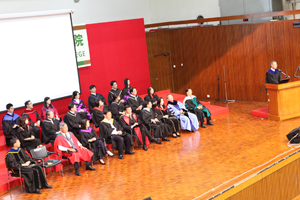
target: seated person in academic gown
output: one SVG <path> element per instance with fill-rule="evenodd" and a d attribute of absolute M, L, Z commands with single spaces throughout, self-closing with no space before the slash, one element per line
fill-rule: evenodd
<path fill-rule="evenodd" d="M 42 128 L 43 136 L 45 144 L 51 143 L 52 145 L 53 146 L 54 146 L 54 142 L 57 135 L 60 131 L 59 125 L 60 123 L 58 119 L 56 118 L 54 118 L 54 114 L 52 110 L 47 110 L 46 113 L 45 112 L 47 118 L 43 121 L 42 122 Z"/>
<path fill-rule="evenodd" d="M 81 122 L 82 120 L 80 116 L 76 111 L 77 111 L 77 109 L 76 105 L 72 102 L 71 102 L 68 107 L 69 108 L 69 112 L 66 113 L 64 117 L 64 121 L 67 125 L 70 132 L 74 133 L 74 134 L 78 139 L 79 137 L 79 132 L 81 128 Z"/>
<path fill-rule="evenodd" d="M 181 128 L 187 130 L 191 132 L 196 131 L 199 129 L 199 122 L 196 115 L 192 113 L 188 112 L 188 111 L 182 103 L 174 100 L 172 95 L 170 93 L 167 97 L 168 102 L 167 107 L 172 114 L 176 116 L 176 118 L 180 120 Z"/>
<path fill-rule="evenodd" d="M 201 122 L 201 126 L 202 128 L 206 128 L 206 126 L 204 124 L 204 119 L 206 116 L 207 124 L 208 125 L 214 125 L 211 121 L 211 115 L 210 111 L 197 100 L 196 96 L 193 96 L 192 94 L 192 90 L 189 88 L 187 88 L 186 91 L 186 95 L 187 95 L 184 100 L 183 103 L 188 110 L 190 112 L 195 114 L 200 122 Z"/>
<path fill-rule="evenodd" d="M 138 115 L 141 113 L 143 106 L 142 108 L 143 102 L 142 98 L 137 95 L 137 91 L 136 88 L 132 87 L 130 90 L 131 96 L 127 99 L 127 103 L 132 109 L 132 111 Z"/>
<path fill-rule="evenodd" d="M 97 99 L 95 103 L 96 108 L 95 106 L 93 109 L 93 121 L 96 128 L 98 128 L 99 127 L 101 122 L 104 118 L 103 110 L 106 109 L 108 109 L 107 106 L 104 105 L 101 99 Z"/>
<path fill-rule="evenodd" d="M 157 103 L 159 99 L 158 95 L 156 94 L 155 93 L 154 89 L 151 87 L 149 87 L 147 93 L 149 94 L 145 96 L 144 99 L 146 101 L 150 101 L 152 104 L 152 109 L 153 109 L 157 108 L 155 107 L 158 106 L 158 103 Z"/>
<path fill-rule="evenodd" d="M 119 159 L 124 159 L 123 155 L 124 143 L 125 145 L 125 154 L 136 154 L 133 152 L 131 152 L 131 137 L 128 133 L 124 132 L 122 126 L 115 120 L 112 117 L 111 111 L 105 109 L 104 112 L 105 119 L 101 122 L 99 132 L 100 132 L 100 136 L 101 140 L 103 138 L 109 144 L 112 142 L 110 138 L 112 137 L 112 138 L 117 144 Z"/>
<path fill-rule="evenodd" d="M 41 191 L 38 189 L 49 189 L 53 187 L 49 185 L 48 184 L 45 175 L 41 167 L 35 163 L 29 155 L 21 148 L 20 147 L 20 142 L 17 138 L 13 138 L 12 140 L 11 138 L 11 144 L 12 148 L 7 152 L 5 159 L 5 161 L 7 168 L 21 168 L 21 175 L 24 177 L 25 187 L 26 192 L 30 193 L 34 193 L 41 194 Z M 11 171 L 15 174 L 19 174 L 19 170 L 12 169 L 14 170 Z"/>
<path fill-rule="evenodd" d="M 163 122 L 156 118 L 155 114 L 151 108 L 152 108 L 152 103 L 147 101 L 144 101 L 143 106 L 144 107 L 139 117 L 140 118 L 142 123 L 150 129 L 153 131 L 154 138 L 156 138 L 156 140 L 159 140 L 159 138 L 162 138 L 162 141 L 171 141 L 166 137 L 169 135 L 170 131 L 167 125 L 163 123 Z"/>
<path fill-rule="evenodd" d="M 77 109 L 77 113 L 80 115 L 81 119 L 86 119 L 91 120 L 92 118 L 91 114 L 87 111 L 87 108 L 84 103 L 83 100 L 80 99 L 80 95 L 78 91 L 74 91 L 72 95 L 72 99 L 71 102 L 72 102 L 76 105 Z"/>
<path fill-rule="evenodd" d="M 280 71 L 278 71 L 277 66 L 277 62 L 275 61 L 273 61 L 270 63 L 271 67 L 266 73 L 266 83 L 273 84 L 279 84 L 282 79 L 282 76 Z"/>
<path fill-rule="evenodd" d="M 44 106 L 41 111 L 41 120 L 45 120 L 47 118 L 46 113 L 47 110 L 51 110 L 54 114 L 54 116 L 56 119 L 61 121 L 59 117 L 59 115 L 57 109 L 51 104 L 51 100 L 50 97 L 45 97 L 44 100 Z"/>
<path fill-rule="evenodd" d="M 124 111 L 124 105 L 120 99 L 120 96 L 113 96 L 113 100 L 110 105 L 110 109 L 112 113 L 112 118 L 113 118 L 118 121 L 119 121 L 121 116 L 125 114 Z"/>
<path fill-rule="evenodd" d="M 120 119 L 120 123 L 124 130 L 125 131 L 130 134 L 132 129 L 133 133 L 133 135 L 137 141 L 137 142 L 139 146 L 142 145 L 142 148 L 146 151 L 148 150 L 147 146 L 151 143 L 148 141 L 159 143 L 157 144 L 161 144 L 162 143 L 158 140 L 155 140 L 150 134 L 146 127 L 142 124 L 141 120 L 138 118 L 136 114 L 132 113 L 132 110 L 130 106 L 126 104 L 125 109 L 125 113 Z"/>
<path fill-rule="evenodd" d="M 125 102 L 123 98 L 121 97 L 123 97 L 122 92 L 118 87 L 117 89 L 117 82 L 115 81 L 111 81 L 110 86 L 111 84 L 112 89 L 109 91 L 108 98 L 108 103 L 110 106 L 113 101 L 113 97 L 116 96 L 120 96 L 120 100 L 123 104 Z"/>
<path fill-rule="evenodd" d="M 175 138 L 180 137 L 182 136 L 179 134 L 179 127 L 180 127 L 178 119 L 173 115 L 171 113 L 164 104 L 164 102 L 163 98 L 159 98 L 157 102 L 158 105 L 154 111 L 156 115 L 156 119 L 157 118 L 166 124 L 169 128 L 173 134 L 174 139 Z"/>
<path fill-rule="evenodd" d="M 97 99 L 101 99 L 101 100 L 106 107 L 107 105 L 105 99 L 101 94 L 96 93 L 96 87 L 95 85 L 91 85 L 89 88 L 91 92 L 90 96 L 88 98 L 88 105 L 90 114 L 92 112 L 94 107 L 95 107 L 95 103 Z"/>
<path fill-rule="evenodd" d="M 127 102 L 127 100 L 130 96 L 131 95 L 130 92 L 130 87 L 131 89 L 130 85 L 130 81 L 127 77 L 124 81 L 124 87 L 121 94 L 121 99 L 124 99 L 125 102 Z"/>
<path fill-rule="evenodd" d="M 30 125 L 34 133 L 35 137 L 35 138 L 42 139 L 41 136 L 41 129 L 40 125 L 41 119 L 37 111 L 33 109 L 33 105 L 31 101 L 29 100 L 25 102 L 25 106 L 26 108 L 24 112 L 23 112 L 21 116 L 24 116 L 28 118 L 28 125 Z"/>
<path fill-rule="evenodd" d="M 90 126 L 89 120 L 83 119 L 81 125 L 82 128 L 79 133 L 80 137 L 79 141 L 80 141 L 83 146 L 89 149 L 89 147 L 94 154 L 92 158 L 92 161 L 97 161 L 99 160 L 102 165 L 105 165 L 106 164 L 103 160 L 102 158 L 107 154 L 112 157 L 113 156 L 114 156 L 106 147 L 104 143 L 100 140 L 99 136 L 96 134 L 95 130 L 91 127 Z"/>
<path fill-rule="evenodd" d="M 22 148 L 26 149 L 29 153 L 31 149 L 39 148 L 38 147 L 42 146 L 41 143 L 40 139 L 37 138 L 36 139 L 31 126 L 27 125 L 28 124 L 28 120 L 27 117 L 23 116 L 19 118 L 19 126 L 17 130 L 17 138 L 20 140 Z"/>
<path fill-rule="evenodd" d="M 60 154 L 60 156 L 68 157 L 71 163 L 74 164 L 75 172 L 76 175 L 79 176 L 81 175 L 79 171 L 79 167 L 80 167 L 79 163 L 85 161 L 86 163 L 86 170 L 97 170 L 90 165 L 90 164 L 93 154 L 90 150 L 83 146 L 72 133 L 68 131 L 68 125 L 64 123 L 60 123 L 60 132 L 57 136 L 54 143 L 54 151 Z"/>
<path fill-rule="evenodd" d="M 19 118 L 20 116 L 14 113 L 14 108 L 12 104 L 10 103 L 6 105 L 7 112 L 4 116 L 2 120 L 2 127 L 5 138 L 6 144 L 8 146 L 10 146 L 10 141 L 13 137 L 17 137 L 17 129 Z"/>

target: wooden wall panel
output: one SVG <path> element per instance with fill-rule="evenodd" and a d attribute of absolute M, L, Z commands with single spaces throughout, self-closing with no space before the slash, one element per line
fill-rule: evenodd
<path fill-rule="evenodd" d="M 165 43 L 159 40 L 166 41 L 166 37 L 161 33 L 169 34 L 169 48 L 171 55 L 171 66 L 176 65 L 176 68 L 171 68 L 171 72 L 173 81 L 172 92 L 184 94 L 185 88 L 191 87 L 194 93 L 198 98 L 205 99 L 208 93 L 213 100 L 218 98 L 217 85 L 217 77 L 219 74 L 220 80 L 220 98 L 225 100 L 225 94 L 224 73 L 223 66 L 225 66 L 228 99 L 255 101 L 267 101 L 267 96 L 265 90 L 265 76 L 266 72 L 270 67 L 270 61 L 276 60 L 280 69 L 292 76 L 295 71 L 297 66 L 300 66 L 300 28 L 293 28 L 293 24 L 294 20 L 290 21 L 284 21 L 220 26 L 176 29 L 151 33 L 146 33 L 148 46 L 150 69 L 153 68 L 150 57 L 151 52 L 159 52 L 160 49 L 166 49 Z M 156 44 L 154 47 L 152 43 Z"/>

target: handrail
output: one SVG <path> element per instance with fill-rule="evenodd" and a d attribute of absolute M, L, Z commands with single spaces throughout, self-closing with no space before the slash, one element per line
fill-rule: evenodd
<path fill-rule="evenodd" d="M 290 11 L 285 11 L 271 12 L 255 14 L 240 15 L 221 17 L 210 18 L 202 19 L 189 20 L 177 21 L 164 22 L 160 23 L 148 24 L 145 25 L 145 28 L 150 28 L 163 26 L 176 25 L 186 24 L 197 23 L 211 22 L 218 21 L 225 21 L 241 19 L 249 19 L 265 17 L 281 16 L 288 15 L 293 15 L 300 14 L 300 10 L 292 10 Z"/>

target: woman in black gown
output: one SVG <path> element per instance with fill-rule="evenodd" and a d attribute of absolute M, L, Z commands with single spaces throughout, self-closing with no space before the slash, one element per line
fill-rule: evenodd
<path fill-rule="evenodd" d="M 17 168 L 21 169 L 21 174 L 24 178 L 25 184 L 25 188 L 26 192 L 30 193 L 34 193 L 41 194 L 41 191 L 38 189 L 45 188 L 52 188 L 52 186 L 48 185 L 46 178 L 43 171 L 41 167 L 34 162 L 30 156 L 21 148 L 20 147 L 20 143 L 19 139 L 15 138 L 14 138 L 10 140 L 12 148 L 7 152 L 5 159 L 5 163 L 6 161 L 7 168 Z M 12 170 L 12 172 L 16 174 L 19 174 L 19 170 Z"/>
<path fill-rule="evenodd" d="M 17 130 L 17 137 L 20 141 L 21 143 L 21 147 L 25 149 L 26 149 L 29 153 L 31 149 L 34 149 L 39 147 L 42 146 L 41 143 L 40 139 L 35 138 L 34 133 L 31 127 L 26 124 L 28 124 L 28 120 L 27 117 L 23 116 L 19 118 L 19 126 Z"/>
<path fill-rule="evenodd" d="M 122 91 L 121 98 L 122 100 L 123 98 L 126 103 L 128 101 L 126 100 L 130 97 L 128 96 L 131 96 L 130 91 L 130 87 L 131 89 L 130 85 L 130 81 L 127 77 L 124 81 L 124 87 Z"/>
<path fill-rule="evenodd" d="M 158 102 L 159 98 L 157 94 L 155 94 L 155 92 L 153 88 L 151 87 L 149 87 L 147 91 L 148 95 L 147 94 L 144 98 L 145 101 L 150 101 L 152 104 L 152 108 L 153 110 L 157 107 L 155 106 L 158 106 Z"/>
<path fill-rule="evenodd" d="M 172 136 L 175 138 L 180 137 L 182 136 L 179 133 L 179 126 L 180 128 L 179 120 L 175 117 L 177 116 L 172 115 L 171 113 L 164 104 L 164 102 L 163 98 L 159 98 L 157 102 L 158 105 L 157 106 L 155 110 L 155 114 L 156 114 L 158 119 L 163 121 L 166 125 L 167 124 L 170 130 L 173 134 Z"/>
<path fill-rule="evenodd" d="M 110 109 L 112 113 L 112 117 L 119 122 L 120 121 L 120 117 L 125 114 L 124 109 L 124 104 L 119 100 L 121 99 L 120 96 L 116 96 L 114 95 L 112 99 L 113 101 L 110 106 Z"/>
<path fill-rule="evenodd" d="M 102 165 L 105 165 L 106 164 L 103 160 L 102 158 L 107 154 L 110 156 L 114 156 L 106 147 L 103 142 L 99 139 L 99 137 L 96 133 L 94 129 L 91 127 L 90 126 L 89 120 L 83 119 L 81 125 L 82 129 L 79 132 L 79 139 L 82 145 L 90 150 L 89 145 L 91 146 L 91 150 L 94 154 L 92 158 L 92 161 L 96 161 L 99 160 Z"/>

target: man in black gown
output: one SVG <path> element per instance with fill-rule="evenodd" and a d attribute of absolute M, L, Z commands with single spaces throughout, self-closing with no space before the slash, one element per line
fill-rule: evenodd
<path fill-rule="evenodd" d="M 43 136 L 45 144 L 47 144 L 50 142 L 54 147 L 54 142 L 57 135 L 60 131 L 59 124 L 61 123 L 55 117 L 54 119 L 54 115 L 53 111 L 49 110 L 47 110 L 46 113 L 45 112 L 47 118 L 43 121 L 42 122 L 42 128 Z"/>
<path fill-rule="evenodd" d="M 101 94 L 96 93 L 96 87 L 95 85 L 91 85 L 89 88 L 91 92 L 90 96 L 88 98 L 88 103 L 89 111 L 92 115 L 93 109 L 95 107 L 95 103 L 97 99 L 100 99 L 106 107 L 107 105 L 105 99 Z"/>
<path fill-rule="evenodd" d="M 134 87 L 130 88 L 130 90 L 131 96 L 127 99 L 127 103 L 132 109 L 132 111 L 138 115 L 141 113 L 143 106 L 142 107 L 143 102 L 142 98 L 137 95 L 137 91 L 135 87 Z"/>
<path fill-rule="evenodd" d="M 271 67 L 266 73 L 266 83 L 273 84 L 279 84 L 282 79 L 282 77 L 281 73 L 277 68 L 277 62 L 275 61 L 273 61 L 270 63 Z"/>
<path fill-rule="evenodd" d="M 21 173 L 24 178 L 25 184 L 25 188 L 26 192 L 30 193 L 34 193 L 41 194 L 41 191 L 38 189 L 45 188 L 52 188 L 52 186 L 48 185 L 46 178 L 42 169 L 40 166 L 35 164 L 35 163 L 29 155 L 21 148 L 20 147 L 20 141 L 16 138 L 14 138 L 10 140 L 12 148 L 7 152 L 5 159 L 5 163 L 6 161 L 7 168 L 17 168 L 21 169 Z M 12 172 L 18 175 L 19 171 L 20 170 L 13 170 Z"/>
<path fill-rule="evenodd" d="M 79 138 L 79 132 L 81 129 L 81 120 L 82 120 L 79 114 L 75 112 L 77 111 L 77 109 L 75 104 L 72 102 L 71 102 L 68 107 L 69 108 L 69 112 L 65 114 L 64 119 L 64 121 L 67 125 L 70 132 L 74 133 L 74 134 L 78 140 Z"/>
<path fill-rule="evenodd" d="M 120 100 L 123 104 L 124 102 L 124 100 L 122 98 L 122 91 L 118 88 L 117 87 L 117 82 L 113 80 L 110 84 L 112 88 L 109 92 L 108 97 L 108 103 L 110 106 L 113 101 L 113 97 L 116 96 L 120 96 L 121 98 Z"/>
<path fill-rule="evenodd" d="M 166 137 L 169 135 L 169 131 L 170 131 L 167 125 L 163 123 L 159 120 L 157 119 L 155 114 L 151 108 L 152 108 L 152 103 L 148 101 L 144 101 L 143 106 L 144 108 L 139 116 L 143 124 L 153 131 L 153 134 L 157 141 L 160 138 L 162 138 L 162 141 L 171 141 Z"/>
<path fill-rule="evenodd" d="M 101 122 L 100 127 L 100 138 L 104 138 L 107 141 L 109 141 L 109 138 L 112 136 L 113 141 L 117 143 L 117 147 L 118 151 L 119 159 L 124 159 L 123 154 L 124 142 L 125 144 L 125 154 L 136 154 L 133 152 L 131 152 L 131 137 L 128 133 L 124 132 L 122 127 L 116 120 L 112 119 L 112 115 L 110 110 L 105 110 L 103 111 L 105 119 Z"/>
<path fill-rule="evenodd" d="M 10 103 L 6 105 L 7 112 L 3 118 L 2 121 L 2 127 L 5 138 L 6 144 L 8 146 L 10 146 L 10 141 L 12 138 L 17 136 L 17 129 L 19 118 L 20 116 L 14 113 L 14 108 L 12 104 Z"/>
<path fill-rule="evenodd" d="M 125 109 L 125 115 L 121 116 L 120 121 L 121 125 L 127 133 L 130 133 L 132 128 L 133 132 L 133 134 L 136 139 L 137 140 L 139 145 L 142 145 L 143 149 L 146 151 L 148 150 L 146 144 L 146 137 L 148 137 L 148 140 L 151 142 L 155 142 L 159 144 L 161 144 L 160 140 L 155 140 L 150 134 L 146 127 L 142 124 L 140 119 L 138 118 L 137 118 L 136 114 L 132 113 L 132 110 L 130 106 L 126 104 Z M 140 136 L 137 134 L 140 133 Z"/>

